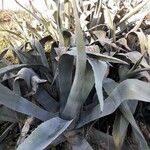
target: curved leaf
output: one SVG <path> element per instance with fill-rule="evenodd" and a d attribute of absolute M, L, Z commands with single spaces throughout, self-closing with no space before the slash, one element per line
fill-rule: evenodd
<path fill-rule="evenodd" d="M 79 127 L 80 127 L 92 121 L 108 115 L 112 113 L 118 108 L 121 103 L 127 100 L 137 100 L 146 102 L 150 102 L 150 96 L 149 98 L 150 92 L 150 84 L 145 82 L 140 81 L 136 79 L 129 79 L 122 82 L 113 90 L 109 96 L 104 102 L 104 110 L 105 111 L 101 112 L 99 104 L 92 109 L 85 111 L 82 112 L 81 115 L 79 122 L 80 123 L 76 126 Z M 140 94 L 139 92 L 140 90 Z"/>
<path fill-rule="evenodd" d="M 119 108 L 122 113 L 122 115 L 119 111 L 119 114 L 118 112 L 113 126 L 113 137 L 116 147 L 119 148 L 117 147 L 121 148 L 123 144 L 126 134 L 129 123 L 131 124 L 134 132 L 135 132 L 136 136 L 136 137 L 139 141 L 138 142 L 139 146 L 145 148 L 143 149 L 148 149 L 148 146 L 146 141 L 142 133 L 137 125 L 135 120 L 133 116 L 133 114 L 135 111 L 138 103 L 135 102 L 137 101 L 132 101 L 134 102 L 123 102 L 119 107 Z M 109 94 L 113 91 L 113 89 L 119 85 L 118 83 L 110 79 L 106 80 L 105 79 L 104 87 L 105 91 Z M 140 141 L 140 145 L 139 143 Z"/>
<path fill-rule="evenodd" d="M 66 105 L 61 115 L 62 115 L 62 117 L 67 119 L 71 119 L 75 118 L 77 113 L 78 113 L 79 106 L 78 103 L 83 103 L 80 100 L 81 93 L 84 79 L 86 64 L 86 57 L 84 41 L 82 30 L 80 24 L 80 22 L 76 5 L 76 1 L 72 1 L 73 3 L 74 12 L 75 22 L 75 30 L 76 34 L 75 35 L 76 37 L 77 53 L 76 68 L 75 75 L 72 87 L 69 95 L 67 101 Z M 72 108 L 72 111 L 70 111 L 70 108 Z M 74 107 L 71 106 L 75 105 L 74 106 Z"/>
<path fill-rule="evenodd" d="M 0 76 L 4 75 L 6 73 L 16 70 L 18 70 L 24 67 L 29 67 L 29 65 L 25 64 L 18 64 L 16 65 L 11 65 L 4 67 L 0 69 Z"/>
<path fill-rule="evenodd" d="M 44 110 L 32 103 L 26 99 L 18 95 L 17 95 L 12 91 L 7 88 L 1 84 L 0 85 L 0 103 L 9 108 L 18 112 L 32 116 L 44 121 L 49 119 L 50 118 L 54 117 L 54 115 Z"/>
<path fill-rule="evenodd" d="M 49 95 L 49 94 L 43 87 L 39 87 L 37 91 L 33 96 L 36 100 L 38 103 L 39 101 L 39 105 L 40 103 L 46 110 L 50 112 L 54 112 L 54 113 L 58 111 L 59 105 L 55 99 Z"/>
<path fill-rule="evenodd" d="M 128 63 L 120 59 L 110 56 L 95 52 L 94 53 L 89 51 L 86 51 L 86 52 L 89 57 L 97 59 L 103 61 L 115 63 L 124 64 L 128 64 Z M 67 51 L 67 54 L 75 56 L 77 56 L 77 52 L 76 47 L 75 48 L 71 48 L 71 51 Z"/>
<path fill-rule="evenodd" d="M 58 75 L 59 86 L 60 96 L 60 110 L 61 112 L 64 108 L 69 94 L 72 84 L 73 72 L 73 60 L 74 60 L 72 56 L 66 55 L 65 54 L 61 56 L 59 61 L 58 70 L 59 74 Z"/>
<path fill-rule="evenodd" d="M 103 98 L 102 83 L 105 76 L 107 72 L 107 66 L 106 62 L 94 60 L 95 59 L 91 60 L 93 59 L 88 59 L 89 62 L 92 67 L 94 73 L 95 83 L 95 87 L 97 92 L 98 98 L 100 104 L 100 108 L 102 112 L 103 111 L 104 103 Z"/>
<path fill-rule="evenodd" d="M 130 107 L 126 104 L 128 103 L 123 103 L 122 105 L 121 103 L 120 109 L 123 115 L 128 121 L 132 126 L 133 132 L 134 133 L 136 137 L 137 143 L 139 145 L 140 149 L 149 150 L 149 147 L 142 133 L 135 120 L 132 113 Z M 135 104 L 134 109 L 132 105 L 132 111 L 135 111 L 136 105 Z"/>
<path fill-rule="evenodd" d="M 23 143 L 18 146 L 17 150 L 40 150 L 44 149 L 49 145 L 60 135 L 65 131 L 72 122 L 72 119 L 71 121 L 67 121 L 62 119 L 58 117 L 56 117 L 51 119 L 47 121 L 46 121 L 38 126 L 25 140 Z"/>

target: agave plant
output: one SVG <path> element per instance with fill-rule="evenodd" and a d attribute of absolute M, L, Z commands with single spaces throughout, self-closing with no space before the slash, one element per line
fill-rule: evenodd
<path fill-rule="evenodd" d="M 72 25 L 74 31 L 63 29 L 63 23 L 65 22 L 60 14 L 62 7 L 61 3 L 58 4 L 58 10 L 56 19 L 57 29 L 53 28 L 53 32 L 49 35 L 39 40 L 35 38 L 29 40 L 20 46 L 15 46 L 11 45 L 13 51 L 21 64 L 9 65 L 3 57 L 8 50 L 3 51 L 0 55 L 1 63 L 0 76 L 1 84 L 0 84 L 1 120 L 13 122 L 3 133 L 0 138 L 0 141 L 4 140 L 10 130 L 14 128 L 17 122 L 20 128 L 20 135 L 17 141 L 16 147 L 18 150 L 35 149 L 37 150 L 54 148 L 65 149 L 133 149 L 134 148 L 147 150 L 149 147 L 147 142 L 134 117 L 134 114 L 139 115 L 138 107 L 142 107 L 140 101 L 146 102 L 150 102 L 149 68 L 149 56 L 147 52 L 148 44 L 143 46 L 140 36 L 145 37 L 146 44 L 148 39 L 142 31 L 138 32 L 134 31 L 126 33 L 125 38 L 121 38 L 123 31 L 117 28 L 124 26 L 125 21 L 132 15 L 127 13 L 118 23 L 118 18 L 112 18 L 111 11 L 100 1 L 93 4 L 87 1 L 80 1 L 77 5 L 75 0 L 71 2 L 73 13 L 69 16 L 75 19 L 71 21 L 76 25 Z M 139 38 L 140 45 L 135 46 L 140 50 L 135 52 L 129 40 L 130 36 Z M 44 49 L 48 41 L 53 43 L 51 46 L 50 55 L 46 55 Z M 80 25 L 80 18 L 88 21 L 87 26 Z M 48 29 L 45 19 L 41 17 L 40 19 Z M 38 125 L 30 132 L 32 124 Z M 92 16 L 96 16 L 99 21 L 96 23 Z M 145 4 L 145 1 L 137 6 L 140 8 Z M 132 139 L 133 143 L 128 143 L 129 136 Z M 90 16 L 88 11 L 94 12 Z M 104 21 L 107 25 L 100 24 L 99 20 L 102 24 Z M 85 17 L 83 13 L 87 9 Z M 134 12 L 138 11 L 136 6 Z M 56 38 L 52 36 L 56 33 Z M 34 16 L 39 19 L 39 16 L 35 16 L 33 12 Z M 106 15 L 103 20 L 104 13 Z"/>

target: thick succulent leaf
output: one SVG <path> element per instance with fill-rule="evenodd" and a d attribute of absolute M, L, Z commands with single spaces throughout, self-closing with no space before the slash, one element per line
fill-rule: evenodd
<path fill-rule="evenodd" d="M 140 129 L 136 123 L 135 119 L 134 118 L 130 108 L 127 103 L 123 103 L 120 105 L 120 109 L 126 120 L 127 118 L 128 122 L 132 125 L 133 132 L 135 132 L 136 138 L 138 142 L 138 144 L 141 150 L 142 149 L 148 150 L 149 148 L 149 147 Z M 135 110 L 137 104 L 134 106 L 133 104 L 131 108 L 132 108 L 132 111 L 136 111 Z"/>
<path fill-rule="evenodd" d="M 51 119 L 47 121 L 46 121 L 38 126 L 25 140 L 23 143 L 18 146 L 17 150 L 29 150 L 31 149 L 40 150 L 44 149 L 49 145 L 59 136 L 65 131 L 72 122 L 72 120 L 70 121 L 64 120 L 58 117 L 56 117 Z"/>
<path fill-rule="evenodd" d="M 141 56 L 141 58 L 134 64 L 130 70 L 129 69 L 128 67 L 128 71 L 124 70 L 126 69 L 123 70 L 127 72 L 124 72 L 122 72 L 123 73 L 118 75 L 120 75 L 120 79 L 121 81 L 127 79 L 127 78 L 131 78 L 137 76 L 138 73 L 142 72 L 142 70 L 137 69 L 139 68 L 142 69 L 144 68 L 140 68 L 140 65 L 144 57 L 144 56 L 145 55 Z M 121 73 L 121 67 L 120 69 L 120 73 Z M 144 60 L 146 61 L 145 58 Z M 146 69 L 145 67 L 144 69 Z M 139 70 L 139 72 L 137 71 Z"/>
<path fill-rule="evenodd" d="M 126 133 L 127 133 L 127 129 L 129 124 L 127 120 L 122 116 L 122 113 L 121 115 L 119 111 L 116 115 L 115 120 L 113 125 L 113 129 L 112 133 L 114 142 L 115 144 L 116 149 L 121 149 L 122 146 L 125 139 Z"/>
<path fill-rule="evenodd" d="M 77 104 L 70 106 L 73 107 L 75 106 L 77 110 L 79 110 L 84 102 L 87 100 L 88 96 L 89 95 L 91 91 L 94 86 L 94 76 L 92 68 L 90 64 L 89 63 L 88 61 L 87 63 L 85 73 L 85 75 L 83 81 L 84 83 L 81 91 L 81 95 L 79 100 L 78 103 L 75 103 Z M 69 110 L 72 111 L 72 109 Z"/>
<path fill-rule="evenodd" d="M 87 62 L 85 73 L 84 82 L 82 89 L 81 101 L 84 103 L 87 99 L 89 94 L 90 94 L 91 91 L 94 86 L 94 75 L 91 65 L 90 66 L 89 62 Z"/>
<path fill-rule="evenodd" d="M 21 95 L 21 91 L 20 84 L 19 80 L 14 81 L 16 80 L 14 80 L 13 85 L 13 92 L 18 95 Z M 26 91 L 26 89 L 23 90 Z"/>
<path fill-rule="evenodd" d="M 14 89 L 16 85 L 17 88 L 19 86 L 16 84 L 20 83 L 18 82 L 20 79 L 25 81 L 28 87 L 29 91 L 30 92 L 26 94 L 31 95 L 32 95 L 36 93 L 38 88 L 38 84 L 43 83 L 44 83 L 48 80 L 42 79 L 40 79 L 38 75 L 30 68 L 25 68 L 25 67 L 21 69 L 17 74 L 17 76 L 14 81 Z"/>
<path fill-rule="evenodd" d="M 35 55 L 35 56 L 30 54 L 29 52 L 25 52 L 22 50 L 24 46 L 21 46 L 16 48 L 12 47 L 13 52 L 16 52 L 14 53 L 18 56 L 17 57 L 21 63 L 26 64 L 42 64 L 41 59 L 40 61 L 40 56 L 39 55 Z"/>
<path fill-rule="evenodd" d="M 35 39 L 33 40 L 30 41 L 30 42 L 33 48 L 36 49 L 39 54 L 41 58 L 41 60 L 42 62 L 45 67 L 49 68 L 49 65 L 47 59 L 45 55 L 45 52 L 43 47 L 39 41 Z"/>
<path fill-rule="evenodd" d="M 103 97 L 102 84 L 104 78 L 107 72 L 107 68 L 108 70 L 106 62 L 96 60 L 92 59 L 88 59 L 89 62 L 92 67 L 94 74 L 95 82 L 95 86 L 98 97 L 99 103 L 100 103 L 100 107 L 101 111 L 103 111 L 104 103 Z"/>
<path fill-rule="evenodd" d="M 55 116 L 50 113 L 44 110 L 32 103 L 26 99 L 16 94 L 12 91 L 10 90 L 6 87 L 1 84 L 0 85 L 0 103 L 9 108 L 16 111 L 27 115 L 32 116 L 44 121 L 49 119 L 53 117 Z"/>
<path fill-rule="evenodd" d="M 150 87 L 149 83 L 143 82 L 136 79 L 129 79 L 120 83 L 111 93 L 107 99 L 105 99 L 104 104 L 104 110 L 105 111 L 101 112 L 99 104 L 92 109 L 86 111 L 81 113 L 81 115 L 79 123 L 77 126 L 78 127 L 80 127 L 92 121 L 108 115 L 112 113 L 118 108 L 121 103 L 127 100 L 137 100 L 146 102 L 150 102 L 150 96 L 149 98 L 150 91 Z M 142 93 L 142 95 L 140 94 L 141 93 Z M 140 91 L 140 93 L 139 92 Z"/>
<path fill-rule="evenodd" d="M 84 79 L 86 64 L 86 57 L 84 41 L 82 30 L 80 24 L 80 22 L 76 5 L 76 1 L 72 1 L 74 10 L 75 24 L 75 31 L 77 51 L 76 68 L 75 75 L 71 90 L 70 89 L 70 93 L 68 97 L 66 105 L 62 113 L 62 117 L 69 119 L 71 119 L 75 118 L 77 113 L 78 113 L 79 105 L 78 106 L 79 102 L 81 107 L 82 103 L 82 101 L 80 101 L 81 93 Z M 70 108 L 72 109 L 70 112 Z"/>
<path fill-rule="evenodd" d="M 106 92 L 107 92 L 108 96 L 114 89 L 115 88 L 120 84 L 116 82 L 110 78 L 105 78 L 103 81 L 103 87 Z"/>
<path fill-rule="evenodd" d="M 41 104 L 47 111 L 52 112 L 57 112 L 59 107 L 59 105 L 55 99 L 49 95 L 49 94 L 43 87 L 39 87 L 36 93 L 33 95 L 37 102 L 39 102 L 39 104 Z"/>
<path fill-rule="evenodd" d="M 14 65 L 11 65 L 4 67 L 0 69 L 0 76 L 4 75 L 6 73 L 11 72 L 15 70 L 18 70 L 24 67 L 28 67 L 30 65 L 24 64 L 18 64 Z"/>
<path fill-rule="evenodd" d="M 138 104 L 134 101 L 132 102 L 123 102 L 119 107 L 119 108 L 122 113 L 123 114 L 117 113 L 117 114 L 113 127 L 113 137 L 115 144 L 117 148 L 121 148 L 123 144 L 129 123 L 131 124 L 134 131 L 136 131 L 137 139 L 140 140 L 140 147 L 143 147 L 144 149 L 148 149 L 147 142 L 146 142 L 144 137 L 136 123 L 135 118 L 134 120 L 133 113 L 135 112 L 137 105 Z M 113 89 L 119 85 L 118 83 L 110 79 L 109 79 L 105 81 L 104 86 L 105 91 L 109 94 L 108 95 L 113 91 Z"/>
<path fill-rule="evenodd" d="M 73 62 L 74 58 L 72 56 L 66 55 L 62 55 L 60 58 L 59 62 L 58 71 L 59 72 L 58 77 L 59 84 L 60 98 L 60 111 L 62 111 L 63 110 L 67 100 L 72 84 L 73 76 Z"/>
<path fill-rule="evenodd" d="M 141 62 L 143 59 L 144 55 L 142 56 L 141 57 L 132 67 L 129 71 L 130 72 L 131 72 L 136 69 L 140 66 Z"/>
<path fill-rule="evenodd" d="M 113 126 L 113 130 L 112 135 L 113 133 L 113 138 L 116 148 L 120 149 L 122 146 L 126 135 L 128 124 L 129 126 L 129 123 L 120 112 L 116 114 L 116 116 Z M 108 95 L 112 92 L 114 88 L 115 88 L 120 84 L 111 79 L 105 79 L 103 85 L 104 89 Z"/>
<path fill-rule="evenodd" d="M 127 130 L 129 123 L 129 118 L 132 118 L 133 120 L 133 116 L 132 113 L 134 113 L 137 106 L 137 102 L 135 101 L 131 102 L 133 103 L 130 102 L 129 104 L 131 105 L 129 109 L 127 102 L 123 102 L 119 107 L 119 108 L 122 113 L 122 110 L 126 110 L 125 112 L 130 111 L 130 115 L 128 115 L 126 119 L 124 116 L 125 115 L 122 115 L 119 111 L 116 115 L 116 116 L 113 126 L 113 138 L 116 148 L 121 149 L 121 148 L 123 145 L 127 131 Z M 110 95 L 110 94 L 113 90 L 114 89 L 120 84 L 111 79 L 107 79 L 103 82 L 103 86 L 107 94 Z M 125 108 L 127 107 L 128 108 L 127 111 Z M 130 109 L 131 107 L 131 111 Z"/>
<path fill-rule="evenodd" d="M 127 64 L 128 63 L 120 59 L 110 56 L 99 53 L 93 52 L 95 53 L 88 51 L 86 51 L 86 52 L 89 57 L 97 59 L 103 61 L 115 63 L 123 64 Z M 67 52 L 67 54 L 75 56 L 77 56 L 77 52 L 76 48 L 72 48 L 72 50 Z"/>
<path fill-rule="evenodd" d="M 26 67 L 22 68 L 22 69 L 18 71 L 17 76 L 15 79 L 16 80 L 22 79 L 25 80 L 25 81 L 27 84 L 30 90 L 32 88 L 31 81 L 32 77 L 37 75 L 36 74 L 31 68 L 24 68 Z"/>
<path fill-rule="evenodd" d="M 137 135 L 141 141 L 142 144 L 141 145 L 145 148 L 147 149 L 148 148 L 147 143 L 144 138 L 140 130 L 136 124 L 136 122 L 133 116 L 134 111 L 135 112 L 137 105 L 136 101 L 132 101 L 134 102 L 123 102 L 119 107 L 119 108 L 122 113 L 121 115 L 120 112 L 117 114 L 118 119 L 117 117 L 114 123 L 113 130 L 113 137 L 115 144 L 117 148 L 121 148 L 123 144 L 127 131 L 127 126 L 128 128 L 129 122 L 132 126 L 133 130 L 137 130 L 135 131 L 139 133 Z"/>
<path fill-rule="evenodd" d="M 57 54 L 56 53 L 55 48 L 59 47 L 58 46 L 56 42 L 52 44 L 51 49 L 51 53 L 50 57 L 51 61 L 51 65 L 54 78 L 53 80 L 56 82 L 57 89 L 59 89 L 59 85 L 57 76 L 58 74 L 58 61 L 56 61 Z"/>
<path fill-rule="evenodd" d="M 98 53 L 94 53 L 88 52 L 88 54 L 87 52 L 88 56 L 96 59 L 108 62 L 117 63 L 126 64 L 128 63 L 124 61 L 117 58 L 106 55 Z"/>

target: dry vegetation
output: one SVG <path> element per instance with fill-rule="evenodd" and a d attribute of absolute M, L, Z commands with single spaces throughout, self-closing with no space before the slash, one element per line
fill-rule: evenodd
<path fill-rule="evenodd" d="M 86 0 L 82 0 L 78 3 L 71 1 L 59 2 L 45 0 L 45 4 L 49 13 L 46 17 L 40 12 L 36 8 L 30 0 L 30 10 L 29 10 L 16 1 L 26 12 L 1 12 L 0 20 L 2 36 L 2 40 L 6 41 L 6 45 L 0 47 L 6 48 L 0 52 L 0 58 L 0 121 L 0 149 L 34 150 L 50 149 L 67 150 L 71 149 L 76 150 L 115 150 L 134 150 L 148 150 L 150 145 L 150 79 L 150 18 L 149 1 L 126 0 L 122 1 L 113 0 L 105 1 L 98 0 L 92 1 Z M 14 64 L 4 57 L 10 52 L 16 60 Z"/>

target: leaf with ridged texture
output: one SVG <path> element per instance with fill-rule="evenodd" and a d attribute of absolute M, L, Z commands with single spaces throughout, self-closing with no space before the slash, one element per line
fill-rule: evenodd
<path fill-rule="evenodd" d="M 29 41 L 34 49 L 38 52 L 41 58 L 41 61 L 44 66 L 48 68 L 49 68 L 49 65 L 46 57 L 44 48 L 38 40 L 34 39 Z"/>
<path fill-rule="evenodd" d="M 28 150 L 32 149 L 39 150 L 45 149 L 48 146 L 59 136 L 67 129 L 72 122 L 72 120 L 69 121 L 61 119 L 62 118 L 56 117 L 46 121 L 38 126 L 25 140 L 23 143 L 18 146 L 17 150 Z"/>
<path fill-rule="evenodd" d="M 95 86 L 98 98 L 100 104 L 100 108 L 102 112 L 103 110 L 104 103 L 103 96 L 102 83 L 105 76 L 107 72 L 107 68 L 108 70 L 106 62 L 96 60 L 92 59 L 88 59 L 89 62 L 92 67 L 94 74 L 95 82 Z"/>
<path fill-rule="evenodd" d="M 55 116 L 53 115 L 55 114 L 52 114 L 48 112 L 43 109 L 32 103 L 26 99 L 16 94 L 12 91 L 10 90 L 6 87 L 1 84 L 0 85 L 0 103 L 9 108 L 16 111 L 27 115 L 32 116 L 39 119 L 43 121 L 47 120 Z"/>
<path fill-rule="evenodd" d="M 72 56 L 68 55 L 65 55 L 65 54 L 61 56 L 59 60 L 58 71 L 58 79 L 59 83 L 60 99 L 60 110 L 61 112 L 64 108 L 69 94 L 72 84 L 73 76 L 73 62 L 74 58 Z"/>
<path fill-rule="evenodd" d="M 77 126 L 78 127 L 80 127 L 90 122 L 100 118 L 108 115 L 112 113 L 118 108 L 121 103 L 127 100 L 137 100 L 146 102 L 150 102 L 150 96 L 149 98 L 150 92 L 150 87 L 149 83 L 143 82 L 136 79 L 129 79 L 120 83 L 111 93 L 108 98 L 105 99 L 104 104 L 104 108 L 103 112 L 101 112 L 99 104 L 91 109 L 86 111 L 81 112 L 81 114 L 79 122 Z M 142 93 L 142 95 L 140 94 L 141 93 Z M 139 92 L 140 91 L 140 93 Z"/>
<path fill-rule="evenodd" d="M 86 65 L 85 76 L 83 82 L 84 82 L 81 92 L 81 96 L 79 100 L 80 100 L 76 106 L 77 110 L 79 111 L 79 110 L 83 104 L 87 99 L 89 94 L 90 94 L 91 91 L 94 86 L 94 76 L 92 68 L 90 64 L 89 63 L 88 61 Z M 72 107 L 74 107 L 73 104 Z M 72 111 L 71 108 L 70 111 Z"/>
<path fill-rule="evenodd" d="M 67 102 L 64 109 L 61 114 L 62 117 L 67 119 L 71 119 L 75 118 L 78 113 L 78 112 L 80 108 L 78 107 L 81 107 L 83 102 L 79 100 L 82 94 L 82 88 L 85 74 L 86 62 L 85 44 L 84 42 L 83 33 L 80 24 L 80 22 L 77 9 L 76 1 L 73 0 L 72 2 L 74 10 L 75 26 L 75 35 L 77 50 L 76 67 L 74 80 L 68 97 Z"/>

